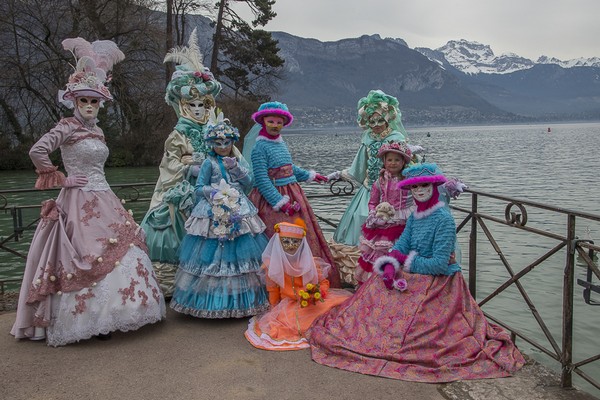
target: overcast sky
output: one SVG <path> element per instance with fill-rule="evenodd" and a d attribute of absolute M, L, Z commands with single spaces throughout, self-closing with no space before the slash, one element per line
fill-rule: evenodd
<path fill-rule="evenodd" d="M 600 57 L 600 0 L 276 0 L 274 7 L 277 17 L 266 25 L 265 29 L 269 31 L 282 31 L 301 37 L 330 41 L 377 33 L 384 37 L 403 38 L 411 48 L 418 47 L 439 48 L 451 40 L 464 39 L 490 45 L 495 54 L 512 53 L 535 60 L 542 55 L 565 60 L 582 57 Z"/>

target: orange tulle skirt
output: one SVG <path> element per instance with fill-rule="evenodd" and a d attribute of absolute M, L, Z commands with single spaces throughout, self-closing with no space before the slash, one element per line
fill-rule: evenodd
<path fill-rule="evenodd" d="M 286 297 L 264 314 L 251 318 L 245 336 L 253 346 L 261 349 L 279 351 L 298 350 L 310 347 L 304 335 L 314 320 L 332 308 L 342 303 L 353 294 L 349 291 L 338 289 L 330 289 L 324 302 L 311 303 L 306 307 L 301 307 L 299 302 L 295 299 Z"/>

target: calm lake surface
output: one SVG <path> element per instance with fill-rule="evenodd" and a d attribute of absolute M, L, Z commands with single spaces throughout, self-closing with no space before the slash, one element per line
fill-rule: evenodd
<path fill-rule="evenodd" d="M 552 206 L 600 215 L 598 196 L 600 192 L 600 123 L 569 124 L 408 128 L 410 142 L 426 148 L 426 161 L 438 163 L 447 176 L 460 177 L 471 189 L 547 204 Z M 288 130 L 283 133 L 296 165 L 325 174 L 349 167 L 359 145 L 361 131 L 357 128 L 325 130 Z M 562 283 L 566 254 L 564 250 L 552 256 L 520 281 L 560 346 L 561 341 Z M 486 222 L 513 270 L 518 272 L 557 245 L 557 241 Z M 503 293 L 483 306 L 483 310 L 550 348 L 549 344 L 516 287 L 512 285 Z M 582 297 L 582 286 L 575 285 L 575 316 L 574 359 L 580 360 L 600 352 L 597 332 L 600 327 L 600 309 L 586 304 Z M 478 254 L 477 299 L 482 300 L 510 277 L 480 228 L 478 234 Z M 528 226 L 566 236 L 566 216 L 528 208 Z M 156 182 L 158 167 L 110 169 L 106 171 L 109 183 Z M 0 171 L 0 189 L 32 188 L 36 177 L 33 171 Z M 337 223 L 350 199 L 346 197 L 334 200 L 314 199 L 311 203 L 317 213 Z M 25 260 L 0 251 L 0 279 L 20 278 Z M 57 192 L 38 192 L 7 196 L 10 203 L 37 205 L 46 198 L 55 197 Z M 580 238 L 588 238 L 600 243 L 600 224 L 578 219 L 577 233 Z M 463 254 L 462 261 L 464 276 L 468 277 L 468 246 L 470 223 L 457 235 Z M 504 219 L 505 203 L 480 200 L 479 211 Z M 522 340 L 517 340 L 517 344 L 526 353 L 557 370 L 557 364 Z M 0 238 L 12 233 L 12 216 L 0 213 Z M 137 221 L 141 221 L 148 205 L 144 203 L 127 203 L 126 208 L 131 208 Z M 22 243 L 8 242 L 7 247 L 26 251 L 33 231 L 27 231 Z M 600 360 L 582 369 L 596 380 L 600 380 Z M 471 195 L 465 195 L 451 204 L 464 208 L 471 208 Z M 312 184 L 304 186 L 308 194 L 328 193 L 327 188 Z M 32 222 L 40 210 L 32 209 L 24 213 L 24 224 Z M 600 392 L 575 378 L 575 384 L 599 396 Z M 585 272 L 582 262 L 578 262 L 576 278 L 584 278 Z M 321 224 L 328 239 L 333 235 L 333 228 Z M 457 225 L 464 219 L 464 214 L 454 210 Z M 153 187 L 147 187 L 141 196 L 148 198 Z"/>

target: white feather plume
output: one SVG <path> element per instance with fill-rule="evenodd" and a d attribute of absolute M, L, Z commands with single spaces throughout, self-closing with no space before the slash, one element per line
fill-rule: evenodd
<path fill-rule="evenodd" d="M 190 35 L 187 47 L 185 46 L 176 47 L 169 50 L 165 57 L 163 62 L 173 62 L 180 65 L 189 70 L 193 71 L 204 72 L 205 68 L 202 62 L 203 56 L 198 45 L 197 32 L 196 28 L 194 28 Z"/>
<path fill-rule="evenodd" d="M 76 71 L 89 71 L 100 70 L 104 73 L 100 73 L 96 71 L 97 75 L 106 77 L 106 73 L 111 70 L 115 63 L 122 61 L 125 57 L 116 44 L 109 40 L 101 40 L 90 43 L 81 37 L 64 39 L 62 43 L 64 49 L 70 51 L 77 61 Z"/>
<path fill-rule="evenodd" d="M 120 51 L 117 45 L 113 41 L 107 40 L 100 40 L 92 42 L 92 48 L 95 54 L 93 58 L 96 62 L 96 66 L 101 69 L 105 71 L 110 71 L 114 65 L 119 62 L 124 60 L 125 56 L 122 51 Z"/>
<path fill-rule="evenodd" d="M 225 118 L 223 112 L 222 112 L 214 107 L 211 107 L 209 111 L 209 117 L 207 123 L 208 126 L 215 126 L 220 123 L 224 122 Z M 218 115 L 217 113 L 218 110 Z"/>
<path fill-rule="evenodd" d="M 94 52 L 91 44 L 86 40 L 80 37 L 75 38 L 69 38 L 62 41 L 63 48 L 71 52 L 77 60 L 83 56 L 87 56 L 92 57 Z"/>

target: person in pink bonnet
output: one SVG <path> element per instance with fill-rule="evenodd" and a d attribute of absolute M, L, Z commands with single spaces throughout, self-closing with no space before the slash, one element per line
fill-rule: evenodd
<path fill-rule="evenodd" d="M 45 340 L 49 346 L 60 346 L 95 337 L 107 339 L 113 331 L 130 331 L 161 320 L 166 316 L 165 302 L 155 277 L 147 251 L 144 233 L 110 188 L 104 175 L 104 164 L 109 154 L 103 132 L 97 125 L 97 115 L 104 102 L 113 99 L 106 85 L 112 65 L 124 59 L 124 55 L 112 41 L 104 40 L 90 43 L 80 37 L 62 41 L 64 49 L 72 52 L 77 62 L 75 71 L 70 77 L 65 90 L 59 92 L 59 100 L 68 107 L 74 109 L 74 116 L 62 119 L 32 147 L 29 153 L 38 175 L 35 187 L 42 190 L 57 187 L 63 187 L 56 200 L 47 200 L 42 205 L 41 218 L 31 242 L 20 292 L 16 320 L 10 333 L 18 339 Z M 52 164 L 49 154 L 60 148 L 67 177 Z"/>
<path fill-rule="evenodd" d="M 375 272 L 357 291 L 352 298 L 317 318 L 306 334 L 311 350 L 312 359 L 320 364 L 365 374 L 409 381 L 439 383 L 461 380 L 508 377 L 522 367 L 526 361 L 512 341 L 508 332 L 488 321 L 468 290 L 459 265 L 451 256 L 455 248 L 456 234 L 454 219 L 439 197 L 438 187 L 447 180 L 435 164 L 417 164 L 404 170 L 400 187 L 410 189 L 417 208 L 408 219 L 404 231 L 389 253 L 377 259 L 373 267 Z"/>
<path fill-rule="evenodd" d="M 403 142 L 390 141 L 385 143 L 379 148 L 378 156 L 383 162 L 383 167 L 380 171 L 379 177 L 371 187 L 370 198 L 368 204 L 369 212 L 366 220 L 361 229 L 362 234 L 359 239 L 359 248 L 361 253 L 355 273 L 356 280 L 360 285 L 369 278 L 373 271 L 373 262 L 379 257 L 386 254 L 401 234 L 404 229 L 406 221 L 414 209 L 412 198 L 409 190 L 400 188 L 398 184 L 402 179 L 402 171 L 412 159 L 412 153 L 408 145 Z"/>

